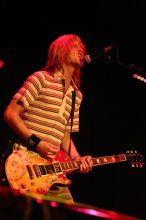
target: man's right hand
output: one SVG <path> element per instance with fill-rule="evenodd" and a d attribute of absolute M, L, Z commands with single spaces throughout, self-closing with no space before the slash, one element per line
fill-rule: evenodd
<path fill-rule="evenodd" d="M 58 151 L 60 150 L 58 146 L 55 146 L 47 142 L 42 140 L 43 141 L 40 141 L 36 148 L 36 151 L 43 157 L 49 159 L 53 159 Z"/>

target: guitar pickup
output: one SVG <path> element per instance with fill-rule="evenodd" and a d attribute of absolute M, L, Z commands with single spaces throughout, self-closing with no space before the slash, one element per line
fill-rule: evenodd
<path fill-rule="evenodd" d="M 29 174 L 30 179 L 31 179 L 35 178 L 33 176 L 33 172 L 30 166 L 28 165 L 26 165 L 27 170 Z"/>
<path fill-rule="evenodd" d="M 52 163 L 55 173 L 62 173 L 63 172 L 59 162 L 57 161 L 53 161 Z"/>

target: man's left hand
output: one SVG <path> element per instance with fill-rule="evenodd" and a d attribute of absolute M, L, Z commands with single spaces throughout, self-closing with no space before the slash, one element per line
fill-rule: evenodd
<path fill-rule="evenodd" d="M 86 156 L 84 156 L 80 158 L 80 163 L 81 161 L 80 167 L 80 171 L 78 172 L 83 173 L 87 173 L 92 170 L 93 163 L 92 162 L 92 157 L 88 155 Z"/>

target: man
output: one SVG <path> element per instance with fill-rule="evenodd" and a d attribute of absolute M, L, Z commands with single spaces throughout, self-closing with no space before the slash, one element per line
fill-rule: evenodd
<path fill-rule="evenodd" d="M 28 150 L 35 151 L 44 158 L 53 160 L 58 152 L 61 150 L 68 154 L 71 160 L 80 160 L 80 172 L 89 172 L 92 168 L 91 156 L 87 156 L 81 157 L 78 152 L 70 136 L 71 132 L 75 132 L 79 131 L 79 111 L 82 98 L 82 95 L 79 89 L 80 85 L 80 70 L 83 66 L 86 49 L 80 38 L 73 34 L 67 34 L 57 38 L 50 46 L 48 52 L 48 59 L 44 69 L 36 72 L 30 75 L 19 90 L 14 96 L 4 112 L 4 119 L 15 132 L 18 136 L 20 141 L 26 146 Z M 53 188 L 48 191 L 47 195 L 55 195 L 72 202 L 72 198 L 67 187 L 58 187 L 56 191 Z M 75 106 L 73 107 L 73 92 L 75 92 Z M 74 108 L 74 115 L 71 114 L 73 108 Z"/>

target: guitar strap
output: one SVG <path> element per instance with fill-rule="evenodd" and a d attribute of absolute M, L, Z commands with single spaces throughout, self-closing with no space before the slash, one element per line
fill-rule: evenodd
<path fill-rule="evenodd" d="M 72 132 L 73 120 L 74 114 L 75 104 L 75 100 L 76 96 L 75 89 L 72 93 L 72 106 L 70 115 L 71 121 L 71 134 Z M 68 155 L 71 156 L 71 138 L 70 136 L 70 141 Z"/>

